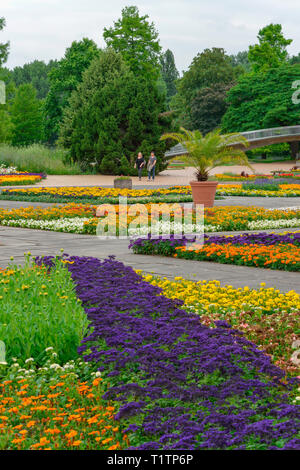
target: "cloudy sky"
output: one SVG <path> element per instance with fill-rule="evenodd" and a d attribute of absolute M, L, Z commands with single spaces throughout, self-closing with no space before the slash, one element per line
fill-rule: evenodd
<path fill-rule="evenodd" d="M 300 0 L 149 0 L 0 0 L 0 17 L 6 17 L 7 26 L 0 36 L 0 43 L 10 39 L 11 46 L 10 55 L 7 66 L 11 68 L 37 59 L 46 61 L 62 57 L 66 48 L 74 41 L 86 37 L 94 39 L 99 46 L 105 46 L 102 36 L 103 28 L 111 26 L 120 16 L 122 8 L 127 5 L 137 5 L 141 14 L 148 14 L 158 29 L 163 50 L 169 48 L 174 52 L 179 71 L 186 70 L 194 56 L 205 48 L 222 47 L 230 54 L 247 49 L 249 44 L 254 44 L 259 29 L 269 23 L 281 23 L 286 37 L 294 40 L 289 49 L 289 54 L 297 54 L 300 50 L 300 30 L 299 26 L 300 8 Z"/>

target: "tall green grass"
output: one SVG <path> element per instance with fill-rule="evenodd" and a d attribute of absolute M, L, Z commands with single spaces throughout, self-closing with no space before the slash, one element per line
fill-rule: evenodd
<path fill-rule="evenodd" d="M 40 144 L 35 144 L 28 147 L 19 148 L 4 144 L 0 144 L 0 162 L 9 166 L 16 166 L 19 171 L 25 171 L 37 173 L 40 173 L 44 172 L 48 174 L 63 175 L 81 174 L 82 172 L 77 164 L 71 164 L 67 163 L 66 155 L 66 151 L 61 149 L 50 149 Z"/>
<path fill-rule="evenodd" d="M 6 353 L 6 360 L 9 364 L 13 357 L 23 360 L 32 357 L 39 365 L 46 348 L 53 347 L 58 355 L 58 363 L 65 363 L 70 360 L 76 358 L 79 345 L 85 334 L 88 323 L 86 315 L 76 296 L 75 287 L 68 270 L 58 261 L 53 269 L 49 272 L 44 268 L 39 268 L 27 257 L 24 267 L 13 265 L 9 265 L 8 271 L 0 274 L 0 340 L 5 343 Z"/>

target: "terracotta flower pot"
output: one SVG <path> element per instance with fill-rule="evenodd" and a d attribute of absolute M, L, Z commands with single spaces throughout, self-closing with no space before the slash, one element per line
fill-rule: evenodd
<path fill-rule="evenodd" d="M 192 195 L 194 204 L 202 204 L 206 207 L 213 207 L 214 205 L 215 195 L 218 184 L 218 181 L 203 181 L 201 182 L 195 181 L 190 182 L 192 190 Z"/>

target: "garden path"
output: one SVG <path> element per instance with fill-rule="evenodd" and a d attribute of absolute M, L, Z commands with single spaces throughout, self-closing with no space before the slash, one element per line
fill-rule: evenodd
<path fill-rule="evenodd" d="M 65 252 L 71 255 L 104 258 L 114 254 L 118 260 L 137 269 L 140 269 L 147 273 L 153 273 L 171 278 L 179 276 L 192 280 L 219 280 L 222 286 L 229 284 L 237 288 L 247 286 L 251 288 L 259 288 L 261 282 L 265 282 L 267 286 L 286 292 L 292 289 L 300 293 L 300 273 L 287 272 L 248 267 L 217 264 L 218 263 L 205 262 L 139 255 L 135 255 L 128 250 L 128 240 L 100 240 L 95 237 L 82 235 L 26 229 L 0 226 L 0 267 L 5 267 L 9 264 L 11 255 L 17 263 L 22 263 L 24 259 L 24 253 L 29 251 L 34 255 L 55 255 L 60 253 L 60 249 L 64 248 Z"/>
<path fill-rule="evenodd" d="M 112 187 L 113 185 L 114 176 L 104 175 L 49 175 L 46 179 L 35 185 L 32 187 L 76 186 L 97 186 Z M 155 183 L 158 187 L 180 185 L 187 185 L 194 178 L 195 168 L 188 167 L 182 170 L 175 170 L 169 169 L 162 172 L 156 178 Z M 284 161 L 286 162 L 270 163 L 257 163 L 251 164 L 256 174 L 271 174 L 271 171 L 281 170 L 288 171 L 295 165 L 295 161 Z M 245 171 L 250 174 L 253 172 L 247 167 L 243 166 L 222 166 L 214 169 L 210 172 L 212 175 L 229 172 L 239 174 L 243 171 Z M 133 177 L 133 185 L 140 188 L 146 185 L 146 187 L 151 187 L 145 176 L 140 182 L 137 177 Z"/>

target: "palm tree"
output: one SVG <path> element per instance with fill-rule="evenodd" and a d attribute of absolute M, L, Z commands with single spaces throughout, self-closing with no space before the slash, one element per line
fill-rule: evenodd
<path fill-rule="evenodd" d="M 187 151 L 187 155 L 182 158 L 186 163 L 192 165 L 196 170 L 196 175 L 197 181 L 207 181 L 209 176 L 209 171 L 216 167 L 229 163 L 233 163 L 247 166 L 252 169 L 247 157 L 243 149 L 249 146 L 248 140 L 240 134 L 236 133 L 221 135 L 219 129 L 213 131 L 203 136 L 199 130 L 193 131 L 187 130 L 181 126 L 181 133 L 167 133 L 162 136 L 160 140 L 172 139 L 183 145 Z"/>

